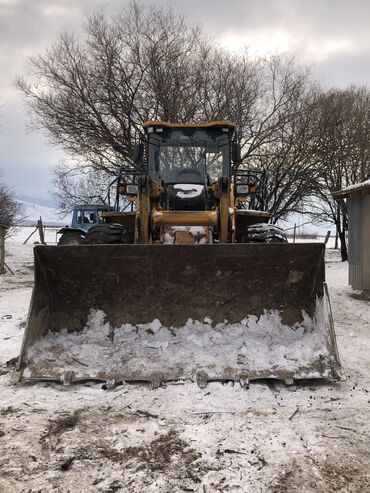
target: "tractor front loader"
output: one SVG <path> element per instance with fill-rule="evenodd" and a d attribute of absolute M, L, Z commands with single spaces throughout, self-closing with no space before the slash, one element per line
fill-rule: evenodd
<path fill-rule="evenodd" d="M 113 385 L 118 382 L 149 382 L 156 386 L 169 381 L 189 379 L 204 387 L 210 380 L 238 381 L 245 386 L 252 379 L 277 378 L 289 383 L 297 379 L 318 378 L 339 379 L 344 378 L 338 355 L 325 277 L 324 244 L 288 244 L 282 229 L 268 223 L 272 215 L 263 210 L 266 177 L 262 171 L 232 171 L 240 161 L 240 149 L 234 138 L 234 123 L 227 121 L 199 124 L 178 124 L 163 122 L 144 123 L 145 140 L 135 147 L 134 163 L 142 172 L 119 176 L 117 194 L 126 198 L 126 210 L 116 208 L 102 214 L 105 222 L 88 229 L 83 246 L 35 246 L 35 284 L 17 372 L 18 380 L 49 380 L 69 383 L 90 380 L 107 382 Z"/>

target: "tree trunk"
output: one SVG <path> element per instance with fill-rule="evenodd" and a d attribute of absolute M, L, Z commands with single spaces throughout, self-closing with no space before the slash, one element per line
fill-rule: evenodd
<path fill-rule="evenodd" d="M 339 233 L 340 244 L 340 248 L 342 261 L 347 261 L 348 259 L 348 252 L 346 243 L 345 232 L 346 231 L 342 230 Z"/>
<path fill-rule="evenodd" d="M 337 221 L 338 219 L 337 226 L 337 231 L 339 236 L 341 257 L 342 261 L 347 261 L 348 259 L 348 252 L 346 242 L 346 216 L 342 208 L 338 208 Z"/>
<path fill-rule="evenodd" d="M 347 211 L 345 207 L 344 200 L 341 204 L 342 220 L 342 226 L 343 242 L 341 239 L 341 251 L 342 261 L 344 261 L 348 260 L 348 252 L 346 240 L 346 232 L 348 229 L 348 220 Z"/>

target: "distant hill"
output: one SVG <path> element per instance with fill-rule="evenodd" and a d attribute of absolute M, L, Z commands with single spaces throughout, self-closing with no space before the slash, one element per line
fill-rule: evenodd
<path fill-rule="evenodd" d="M 57 209 L 57 203 L 50 198 L 48 199 L 31 196 L 24 194 L 16 194 L 16 198 L 21 201 L 32 204 L 39 205 L 51 208 L 53 208 Z"/>
<path fill-rule="evenodd" d="M 59 215 L 58 210 L 56 207 L 45 205 L 45 203 L 53 203 L 42 199 L 38 199 L 31 197 L 27 197 L 33 201 L 26 200 L 22 200 L 18 195 L 17 200 L 22 206 L 22 218 L 20 224 L 26 226 L 31 226 L 36 225 L 37 221 L 41 216 L 44 226 L 63 226 L 69 223 L 70 219 L 69 218 L 61 219 Z M 35 202 L 38 201 L 39 203 Z"/>

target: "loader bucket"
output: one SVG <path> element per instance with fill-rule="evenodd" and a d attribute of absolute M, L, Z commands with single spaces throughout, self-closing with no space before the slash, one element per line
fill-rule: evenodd
<path fill-rule="evenodd" d="M 246 385 L 253 379 L 277 378 L 289 383 L 299 379 L 319 378 L 344 379 L 338 355 L 328 296 L 324 279 L 324 244 L 216 244 L 211 245 L 116 245 L 36 246 L 34 250 L 35 264 L 35 283 L 17 373 L 17 380 L 42 380 L 61 381 L 65 384 L 90 380 L 107 382 L 113 385 L 119 382 L 150 382 L 155 386 L 163 382 L 190 379 L 202 386 L 213 380 L 234 380 Z"/>

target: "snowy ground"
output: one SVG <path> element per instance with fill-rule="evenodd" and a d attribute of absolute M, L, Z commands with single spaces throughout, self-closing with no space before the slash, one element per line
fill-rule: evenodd
<path fill-rule="evenodd" d="M 190 491 L 199 492 L 360 492 L 370 491 L 370 393 L 370 303 L 352 292 L 347 285 L 347 264 L 339 262 L 336 252 L 328 250 L 327 274 L 341 359 L 348 377 L 347 381 L 335 384 L 313 381 L 287 387 L 280 383 L 263 382 L 251 384 L 248 391 L 237 385 L 210 384 L 204 390 L 193 384 L 172 385 L 154 390 L 143 386 L 120 386 L 113 390 L 105 390 L 98 385 L 64 387 L 60 385 L 44 384 L 14 386 L 10 384 L 12 360 L 18 355 L 32 286 L 32 243 L 21 245 L 32 229 L 24 228 L 7 244 L 7 262 L 15 274 L 0 276 L 0 492 L 172 492 Z"/>

